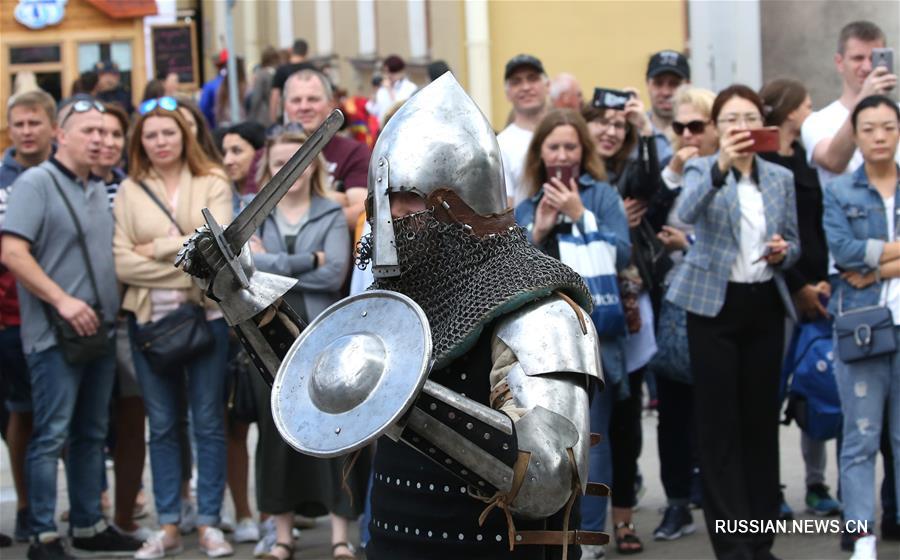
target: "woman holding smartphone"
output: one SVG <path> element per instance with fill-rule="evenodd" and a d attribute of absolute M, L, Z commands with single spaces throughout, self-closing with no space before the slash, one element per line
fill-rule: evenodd
<path fill-rule="evenodd" d="M 755 156 L 752 130 L 763 127 L 763 104 L 756 92 L 744 85 L 733 85 L 718 93 L 710 114 L 720 134 L 720 151 L 715 155 L 690 161 L 684 169 L 684 187 L 678 211 L 680 219 L 695 226 L 696 242 L 685 257 L 685 265 L 676 271 L 666 298 L 687 311 L 688 346 L 693 374 L 698 447 L 703 484 L 703 509 L 716 557 L 770 558 L 774 534 L 744 535 L 713 530 L 718 520 L 778 518 L 778 386 L 784 339 L 784 310 L 794 311 L 783 280 L 783 270 L 792 266 L 800 255 L 793 178 L 790 171 Z"/>
<path fill-rule="evenodd" d="M 523 178 L 528 198 L 516 207 L 516 221 L 527 229 L 531 241 L 544 252 L 558 258 L 560 237 L 577 227 L 583 230 L 587 222 L 596 222 L 599 233 L 616 246 L 615 263 L 617 272 L 626 267 L 631 255 L 631 244 L 624 206 L 617 190 L 606 181 L 606 172 L 597 154 L 585 121 L 578 113 L 570 110 L 553 110 L 548 113 L 537 127 L 526 156 Z M 590 481 L 612 484 L 614 475 L 609 438 L 610 415 L 618 396 L 627 390 L 623 337 L 600 335 L 601 356 L 606 388 L 593 395 L 591 406 L 591 431 L 602 435 L 601 442 L 590 449 Z M 583 529 L 602 531 L 605 525 L 607 498 L 585 496 L 581 511 Z M 589 554 L 596 558 L 600 547 L 582 547 Z M 633 477 L 628 492 L 634 493 Z M 617 495 L 613 487 L 614 504 Z M 617 531 L 624 535 L 628 529 Z"/>

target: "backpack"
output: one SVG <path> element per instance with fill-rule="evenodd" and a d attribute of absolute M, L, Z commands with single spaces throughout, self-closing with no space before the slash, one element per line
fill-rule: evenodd
<path fill-rule="evenodd" d="M 786 426 L 793 419 L 810 438 L 823 441 L 837 437 L 842 429 L 842 418 L 841 405 L 834 373 L 834 348 L 832 322 L 826 318 L 818 321 L 798 324 L 795 328 L 782 371 L 780 398 L 782 402 L 786 396 L 788 401 L 783 422 Z"/>

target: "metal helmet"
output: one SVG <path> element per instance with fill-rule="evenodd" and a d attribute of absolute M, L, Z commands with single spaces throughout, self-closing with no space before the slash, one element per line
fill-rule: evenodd
<path fill-rule="evenodd" d="M 368 193 L 372 208 L 374 249 L 373 272 L 377 277 L 396 276 L 399 272 L 388 196 L 389 192 L 413 192 L 425 197 L 438 188 L 449 188 L 455 191 L 466 204 L 481 215 L 503 212 L 506 207 L 506 191 L 499 146 L 491 125 L 451 73 L 447 72 L 412 96 L 389 121 L 381 133 L 373 150 L 368 177 Z"/>

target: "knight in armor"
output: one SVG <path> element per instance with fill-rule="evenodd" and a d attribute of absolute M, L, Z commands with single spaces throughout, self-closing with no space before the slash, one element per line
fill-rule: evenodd
<path fill-rule="evenodd" d="M 606 534 L 578 531 L 577 502 L 582 493 L 605 495 L 609 489 L 588 482 L 589 389 L 602 382 L 597 336 L 589 314 L 593 302 L 580 274 L 533 247 L 508 208 L 497 140 L 486 118 L 449 72 L 414 95 L 390 120 L 375 146 L 369 172 L 367 208 L 372 233 L 360 243 L 360 265 L 370 265 L 376 279 L 369 292 L 338 302 L 306 327 L 279 298 L 262 311 L 250 295 L 257 278 L 246 259 L 241 289 L 228 288 L 219 277 L 235 278 L 237 257 L 218 254 L 208 232 L 199 232 L 182 257 L 185 268 L 203 278 L 223 307 L 240 310 L 227 315 L 262 370 L 278 369 L 272 392 L 273 415 L 284 440 L 301 451 L 331 456 L 360 446 L 334 443 L 382 413 L 390 396 L 382 393 L 396 378 L 379 377 L 390 362 L 427 358 L 421 381 L 395 385 L 397 392 L 415 389 L 403 413 L 391 416 L 391 428 L 380 428 L 374 463 L 371 538 L 365 554 L 372 560 L 417 560 L 425 558 L 518 559 L 580 558 L 580 544 L 606 544 Z M 419 344 L 401 312 L 390 322 L 370 322 L 379 309 L 376 294 L 390 294 L 424 317 L 427 344 Z M 354 318 L 350 324 L 336 320 L 343 314 Z M 282 290 L 270 281 L 270 297 Z M 300 335 L 288 351 L 284 346 Z"/>

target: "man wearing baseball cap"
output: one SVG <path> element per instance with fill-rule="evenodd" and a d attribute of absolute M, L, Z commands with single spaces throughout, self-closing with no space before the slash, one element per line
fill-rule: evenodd
<path fill-rule="evenodd" d="M 122 107 L 129 115 L 133 113 L 134 109 L 131 100 L 130 92 L 126 90 L 121 82 L 121 74 L 118 65 L 109 60 L 104 60 L 96 63 L 94 69 L 98 76 L 97 91 L 96 97 L 101 101 L 108 103 L 116 103 Z"/>
<path fill-rule="evenodd" d="M 520 191 L 525 158 L 534 130 L 547 111 L 548 101 L 549 79 L 540 60 L 532 55 L 520 54 L 510 59 L 506 64 L 504 76 L 506 97 L 513 106 L 513 120 L 497 137 L 503 164 L 508 198 L 511 204 L 519 202 L 522 198 Z"/>
<path fill-rule="evenodd" d="M 654 130 L 654 138 L 656 142 L 658 157 L 661 163 L 669 160 L 672 154 L 672 149 L 665 133 L 669 128 L 673 119 L 673 99 L 676 89 L 684 83 L 690 82 L 690 67 L 687 59 L 682 53 L 671 50 L 663 50 L 652 55 L 649 61 L 646 75 L 647 81 L 647 86 L 651 102 L 651 110 L 649 114 Z"/>

